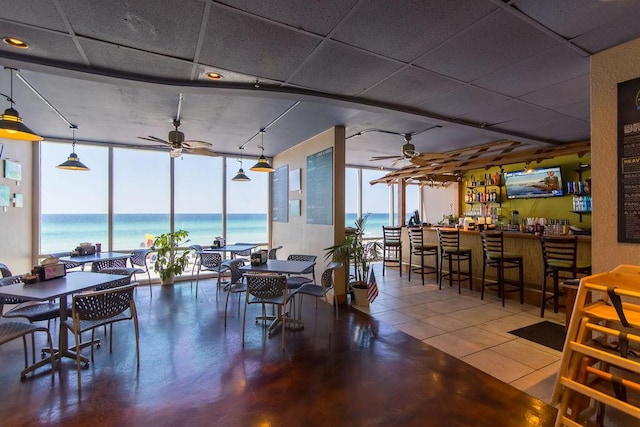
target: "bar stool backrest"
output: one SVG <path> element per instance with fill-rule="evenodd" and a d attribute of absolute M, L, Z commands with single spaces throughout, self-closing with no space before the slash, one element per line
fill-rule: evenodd
<path fill-rule="evenodd" d="M 503 233 L 498 231 L 499 232 L 487 232 L 485 231 L 481 233 L 481 237 L 483 248 L 483 254 L 485 258 L 493 256 L 498 256 L 502 257 L 504 253 Z"/>
<path fill-rule="evenodd" d="M 540 238 L 542 249 L 545 270 L 549 268 L 551 264 L 557 268 L 560 267 L 564 269 L 571 270 L 576 269 L 577 251 L 577 245 L 578 241 L 576 236 L 564 237 L 555 237 L 541 236 Z"/>
<path fill-rule="evenodd" d="M 407 227 L 411 248 L 419 248 L 423 247 L 423 232 L 421 226 L 411 226 Z"/>
<path fill-rule="evenodd" d="M 457 229 L 453 230 L 449 229 L 445 230 L 446 229 L 438 229 L 438 235 L 441 252 L 445 248 L 459 250 L 460 248 L 459 230 Z"/>
<path fill-rule="evenodd" d="M 395 245 L 399 245 L 401 241 L 401 227 L 383 226 L 383 245 L 386 246 Z"/>

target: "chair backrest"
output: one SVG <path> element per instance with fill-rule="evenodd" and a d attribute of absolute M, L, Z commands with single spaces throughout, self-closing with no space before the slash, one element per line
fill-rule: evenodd
<path fill-rule="evenodd" d="M 145 271 L 148 267 L 146 261 L 148 255 L 152 252 L 151 249 L 145 248 L 140 249 L 136 249 L 132 251 L 131 259 L 132 265 L 137 266 L 145 267 Z"/>
<path fill-rule="evenodd" d="M 199 253 L 201 265 L 207 268 L 219 268 L 222 263 L 222 254 L 215 252 L 205 252 L 203 251 Z"/>
<path fill-rule="evenodd" d="M 102 290 L 117 287 L 129 285 L 131 283 L 131 279 L 133 275 L 133 269 L 127 268 L 110 268 L 105 268 L 99 271 L 99 273 L 107 274 L 122 275 L 126 276 L 125 278 L 119 279 L 103 285 L 96 287 L 95 290 Z"/>
<path fill-rule="evenodd" d="M 106 268 L 126 268 L 126 258 L 121 259 L 103 260 L 92 261 L 91 272 L 99 272 Z"/>
<path fill-rule="evenodd" d="M 117 287 L 99 291 L 78 294 L 73 297 L 72 306 L 72 316 L 74 321 L 85 320 L 92 320 L 96 321 L 109 318 L 125 312 L 127 309 L 131 309 L 131 316 L 136 315 L 135 308 L 135 303 L 133 298 L 135 285 L 131 284 L 125 286 Z"/>
<path fill-rule="evenodd" d="M 554 260 L 556 265 L 559 261 L 565 268 L 572 269 L 576 267 L 577 253 L 577 236 L 561 237 L 551 237 L 542 235 L 540 238 L 542 249 L 543 260 L 545 269 L 549 268 L 549 261 Z"/>
<path fill-rule="evenodd" d="M 240 258 L 236 258 L 223 263 L 228 266 L 230 273 L 230 284 L 238 283 L 242 280 L 244 273 L 240 268 L 245 265 L 245 260 Z"/>
<path fill-rule="evenodd" d="M 263 274 L 244 274 L 247 281 L 247 294 L 252 296 L 258 300 L 269 300 L 282 296 L 284 301 L 286 300 L 287 288 L 287 276 L 283 275 Z"/>
<path fill-rule="evenodd" d="M 203 249 L 201 245 L 193 244 L 188 247 L 196 252 L 202 252 Z"/>
<path fill-rule="evenodd" d="M 296 254 L 292 254 L 288 256 L 287 260 L 300 261 L 313 262 L 315 263 L 317 256 L 313 255 Z M 301 273 L 303 274 L 310 274 L 314 273 L 314 266 L 313 266 L 306 269 Z"/>
<path fill-rule="evenodd" d="M 421 226 L 411 226 L 407 227 L 410 243 L 412 248 L 421 248 L 423 245 L 423 231 Z"/>
<path fill-rule="evenodd" d="M 236 252 L 236 255 L 239 256 L 250 256 L 251 254 L 251 249 L 248 250 L 239 252 Z M 244 243 L 241 242 L 237 243 L 234 244 L 238 245 L 254 245 L 251 243 Z"/>
<path fill-rule="evenodd" d="M 0 272 L 2 275 L 2 277 L 7 277 L 12 276 L 12 274 L 10 270 L 6 264 L 0 263 Z"/>
<path fill-rule="evenodd" d="M 484 231 L 480 233 L 481 237 L 484 258 L 495 254 L 501 256 L 504 254 L 503 232 L 490 232 Z"/>
<path fill-rule="evenodd" d="M 282 246 L 279 246 L 269 249 L 268 254 L 268 259 L 276 260 L 277 258 L 277 250 L 282 248 Z"/>
<path fill-rule="evenodd" d="M 402 227 L 382 226 L 383 232 L 383 243 L 385 246 L 391 244 L 391 245 L 395 244 L 399 244 L 401 240 Z"/>
<path fill-rule="evenodd" d="M 82 263 L 69 261 L 64 261 L 63 263 L 65 267 L 66 270 L 69 270 L 78 267 L 82 266 Z M 71 256 L 71 252 L 56 252 L 58 253 L 54 253 L 48 254 L 52 257 L 60 258 L 61 257 L 67 257 Z"/>
<path fill-rule="evenodd" d="M 459 230 L 457 229 L 454 230 L 450 229 L 440 229 L 440 227 L 437 231 L 439 240 L 440 249 L 447 248 L 454 248 L 458 251 L 460 247 L 459 244 Z"/>
<path fill-rule="evenodd" d="M 321 283 L 323 295 L 333 288 L 334 284 L 333 277 L 333 272 L 338 269 L 343 267 L 343 264 L 340 262 L 331 262 L 326 268 L 322 274 L 321 279 Z"/>
<path fill-rule="evenodd" d="M 19 283 L 22 283 L 22 276 L 18 275 L 13 276 L 7 276 L 0 279 L 0 287 L 7 286 Z M 18 298 L 4 297 L 0 296 L 0 314 L 1 316 L 3 305 L 6 304 L 19 304 L 25 302 L 25 300 Z"/>

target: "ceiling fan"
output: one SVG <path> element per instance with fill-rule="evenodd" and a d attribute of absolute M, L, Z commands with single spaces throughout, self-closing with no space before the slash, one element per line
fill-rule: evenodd
<path fill-rule="evenodd" d="M 192 140 L 185 140 L 184 132 L 178 131 L 181 124 L 180 119 L 174 119 L 173 124 L 175 129 L 169 132 L 167 140 L 162 139 L 154 136 L 138 137 L 140 139 L 159 143 L 163 144 L 162 147 L 170 147 L 170 155 L 172 158 L 179 157 L 183 154 L 183 151 L 188 153 L 211 156 L 218 156 L 218 154 L 211 150 L 212 144 L 206 141 Z"/>
<path fill-rule="evenodd" d="M 415 157 L 427 155 L 430 158 L 437 159 L 446 157 L 446 154 L 442 153 L 421 153 L 416 150 L 414 144 L 411 143 L 412 135 L 410 134 L 403 134 L 404 139 L 405 143 L 401 147 L 401 155 L 379 156 L 375 156 L 370 159 L 370 161 L 375 161 L 395 159 L 392 165 L 396 165 L 397 163 L 402 161 L 409 160 Z"/>

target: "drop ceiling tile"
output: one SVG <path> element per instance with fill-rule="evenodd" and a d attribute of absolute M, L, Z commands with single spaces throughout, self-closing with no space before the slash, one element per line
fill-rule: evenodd
<path fill-rule="evenodd" d="M 519 97 L 522 100 L 549 109 L 557 109 L 563 106 L 573 104 L 584 101 L 589 101 L 590 85 L 590 76 L 587 74 L 576 78 L 562 82 Z"/>
<path fill-rule="evenodd" d="M 585 139 L 589 138 L 589 123 L 567 116 L 563 114 L 550 111 L 544 111 L 535 115 L 527 116 L 522 116 L 508 122 L 500 124 L 496 127 L 506 130 L 530 135 L 534 135 L 539 138 L 547 139 L 562 142 L 568 142 L 578 139 Z"/>
<path fill-rule="evenodd" d="M 465 85 L 460 87 L 419 105 L 420 109 L 431 113 L 454 118 L 460 117 L 472 112 L 486 110 L 510 99 L 506 96 L 470 85 Z"/>
<path fill-rule="evenodd" d="M 555 110 L 557 111 L 580 120 L 588 122 L 590 121 L 590 103 L 589 99 L 584 101 L 560 107 Z"/>
<path fill-rule="evenodd" d="M 416 0 L 403 4 L 382 0 L 374 0 L 360 3 L 354 12 L 336 31 L 332 38 L 381 55 L 409 62 L 432 49 L 497 8 L 489 2 L 472 0 L 446 1 L 424 1 Z"/>
<path fill-rule="evenodd" d="M 528 58 L 475 81 L 474 84 L 487 89 L 515 97 L 521 96 L 564 81 L 570 80 L 589 73 L 590 67 L 590 61 L 588 57 L 583 57 L 570 48 L 561 45 Z"/>
<path fill-rule="evenodd" d="M 54 2 L 48 1 L 44 2 L 40 0 L 20 0 L 20 7 L 16 7 L 16 0 L 0 0 L 0 10 L 2 10 L 2 18 L 12 21 L 24 23 L 37 27 L 66 32 L 66 28 L 55 6 Z M 3 31 L 4 27 L 4 22 L 0 22 L 0 29 L 2 37 L 9 35 Z"/>
<path fill-rule="evenodd" d="M 347 0 L 333 1 L 329 7 L 326 2 L 302 2 L 294 0 L 261 1 L 249 0 L 225 0 L 220 2 L 241 10 L 306 31 L 326 36 L 356 4 L 359 0 Z"/>
<path fill-rule="evenodd" d="M 199 61 L 206 65 L 221 67 L 240 73 L 282 81 L 286 81 L 291 73 L 293 73 L 320 42 L 320 38 L 306 34 L 242 14 L 231 11 L 226 8 L 213 6 L 210 14 L 205 37 L 205 42 L 202 47 Z"/>
<path fill-rule="evenodd" d="M 487 109 L 470 112 L 461 117 L 468 121 L 478 123 L 486 123 L 492 126 L 503 127 L 503 123 L 507 123 L 522 117 L 526 117 L 530 118 L 543 115 L 547 110 L 537 107 L 528 104 L 514 99 L 509 100 L 499 103 Z"/>
<path fill-rule="evenodd" d="M 17 54 L 32 58 L 35 58 L 58 62 L 69 62 L 83 66 L 85 65 L 81 56 L 71 38 L 60 33 L 53 33 L 49 31 L 29 29 L 22 26 L 15 25 L 0 21 L 0 38 L 8 35 L 22 39 L 30 45 L 30 49 L 16 49 L 4 43 L 0 42 L 0 52 L 5 52 L 10 55 Z"/>
<path fill-rule="evenodd" d="M 416 60 L 415 64 L 430 70 L 468 82 L 475 80 L 490 73 L 555 46 L 559 43 L 531 26 L 523 25 L 522 21 L 514 16 L 503 11 L 496 11 L 463 31 L 424 56 Z"/>
<path fill-rule="evenodd" d="M 58 0 L 76 35 L 90 38 L 181 58 L 193 59 L 204 10 L 204 2 L 195 0 L 163 0 L 162 4 L 146 1 L 92 1 L 89 8 L 86 0 Z"/>
<path fill-rule="evenodd" d="M 610 7 L 609 2 L 601 0 L 539 0 L 535 1 L 525 0 L 512 1 L 512 5 L 546 27 L 563 36 L 570 39 L 589 32 L 607 23 L 629 16 L 638 16 L 640 12 L 640 2 L 633 0 L 615 0 L 615 7 Z"/>
<path fill-rule="evenodd" d="M 415 67 L 406 67 L 397 73 L 359 95 L 365 98 L 374 99 L 396 104 L 414 106 L 430 99 L 459 87 L 462 83 L 432 72 Z"/>
<path fill-rule="evenodd" d="M 92 68 L 101 69 L 115 70 L 135 75 L 141 73 L 150 68 L 155 69 L 154 74 L 158 77 L 166 79 L 178 79 L 189 80 L 191 73 L 193 64 L 189 62 L 150 53 L 143 52 L 122 46 L 117 46 L 92 40 L 81 40 L 80 43 L 87 56 Z"/>
<path fill-rule="evenodd" d="M 592 53 L 598 52 L 625 42 L 629 40 L 633 40 L 640 37 L 640 25 L 638 25 L 638 14 L 627 16 L 624 18 L 601 26 L 591 31 L 572 40 L 573 43 Z"/>
<path fill-rule="evenodd" d="M 292 83 L 331 93 L 351 95 L 356 95 L 401 68 L 400 64 L 336 42 L 329 42 L 323 44 L 291 78 Z"/>

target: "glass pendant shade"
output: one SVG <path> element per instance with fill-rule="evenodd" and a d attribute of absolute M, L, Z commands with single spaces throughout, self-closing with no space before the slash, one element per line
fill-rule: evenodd
<path fill-rule="evenodd" d="M 24 124 L 22 119 L 19 115 L 18 111 L 12 108 L 9 108 L 4 111 L 4 114 L 0 115 L 0 138 L 30 141 L 41 141 L 43 138 L 32 131 Z"/>

